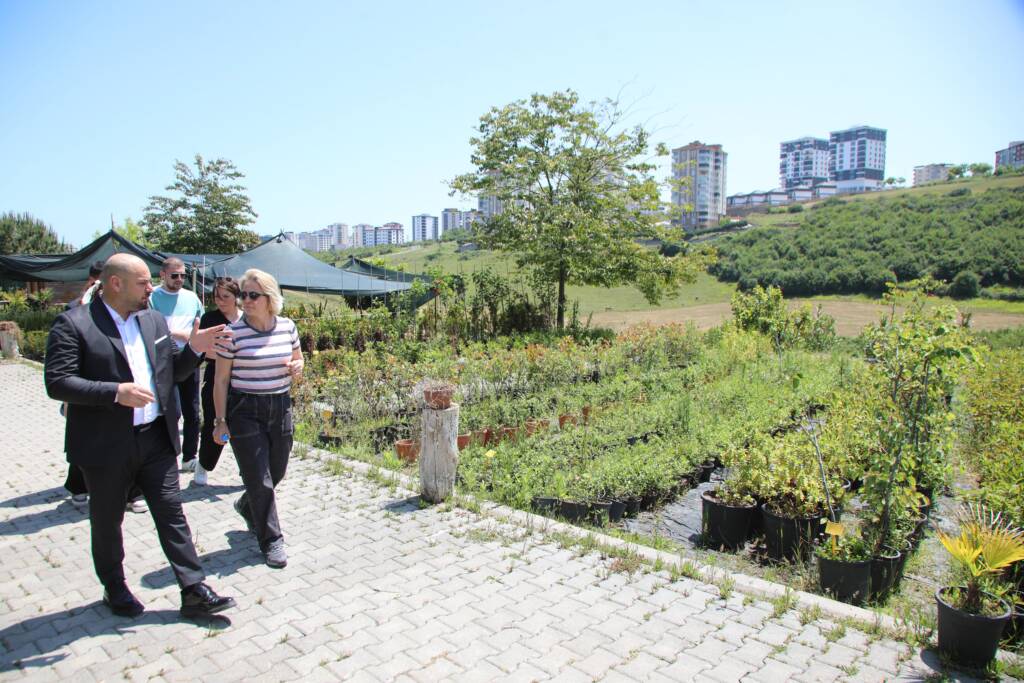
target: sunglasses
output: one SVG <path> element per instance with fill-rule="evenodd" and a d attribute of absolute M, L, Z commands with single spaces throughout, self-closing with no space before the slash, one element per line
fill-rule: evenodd
<path fill-rule="evenodd" d="M 228 282 L 232 282 L 234 281 L 232 277 L 230 276 L 220 276 L 216 277 L 216 283 Z"/>
<path fill-rule="evenodd" d="M 185 273 L 169 273 L 168 276 L 170 278 L 176 280 L 185 278 Z"/>
<path fill-rule="evenodd" d="M 247 298 L 254 301 L 258 299 L 263 296 L 269 296 L 268 294 L 260 292 L 252 291 L 242 291 L 239 296 L 244 302 Z"/>

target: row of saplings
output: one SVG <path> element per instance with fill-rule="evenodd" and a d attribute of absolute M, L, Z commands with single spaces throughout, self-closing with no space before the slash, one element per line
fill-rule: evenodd
<path fill-rule="evenodd" d="M 853 604 L 883 599 L 899 584 L 905 562 L 921 540 L 933 504 L 932 495 L 948 486 L 951 475 L 949 454 L 955 445 L 955 421 L 950 407 L 959 377 L 976 359 L 965 329 L 957 325 L 955 312 L 911 306 L 901 318 L 891 317 L 869 330 L 868 362 L 856 374 L 855 382 L 830 396 L 825 416 L 808 417 L 802 428 L 774 438 L 765 436 L 722 455 L 728 474 L 720 487 L 702 496 L 705 540 L 712 546 L 738 550 L 753 534 L 763 535 L 766 555 L 772 560 L 805 561 L 816 554 L 821 591 Z M 1005 596 L 1012 593 L 1014 563 L 1024 559 L 1024 533 L 985 507 L 968 505 L 959 511 L 960 535 L 937 534 L 964 583 L 936 590 L 938 649 L 960 664 L 982 667 L 994 658 L 1005 629 L 1016 612 Z M 844 508 L 853 502 L 856 491 L 857 516 L 843 518 Z"/>

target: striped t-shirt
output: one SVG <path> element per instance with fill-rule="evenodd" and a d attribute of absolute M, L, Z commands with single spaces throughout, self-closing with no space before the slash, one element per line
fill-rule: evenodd
<path fill-rule="evenodd" d="M 218 348 L 218 357 L 232 361 L 230 384 L 232 390 L 256 394 L 272 394 L 288 392 L 292 379 L 286 367 L 294 350 L 299 349 L 299 340 L 296 326 L 292 320 L 278 316 L 272 329 L 263 333 L 250 326 L 244 315 L 229 327 L 234 336 L 232 341 Z"/>

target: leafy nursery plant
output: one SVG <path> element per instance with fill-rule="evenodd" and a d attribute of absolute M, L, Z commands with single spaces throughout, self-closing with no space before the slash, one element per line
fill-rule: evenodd
<path fill-rule="evenodd" d="M 972 506 L 962 509 L 960 535 L 954 536 L 939 532 L 938 537 L 942 544 L 966 575 L 966 587 L 952 587 L 947 590 L 947 595 L 952 598 L 952 606 L 972 614 L 1002 613 L 1002 607 L 987 598 L 984 589 L 987 578 L 1000 574 L 1016 562 L 1024 560 L 1024 531 L 1011 526 L 1003 520 L 1000 514 L 993 513 L 983 506 Z"/>

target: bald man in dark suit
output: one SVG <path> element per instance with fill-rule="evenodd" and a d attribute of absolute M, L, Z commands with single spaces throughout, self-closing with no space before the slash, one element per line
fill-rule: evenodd
<path fill-rule="evenodd" d="M 65 448 L 68 462 L 81 468 L 88 486 L 94 568 L 104 588 L 103 601 L 116 615 L 134 617 L 145 610 L 126 585 L 123 567 L 124 551 L 121 529 L 129 490 L 136 485 L 142 490 L 155 523 L 160 543 L 181 588 L 181 614 L 186 617 L 212 615 L 235 605 L 233 598 L 219 596 L 207 585 L 181 504 L 176 458 L 181 449 L 177 428 L 179 413 L 173 393 L 177 379 L 195 370 L 202 354 L 212 349 L 215 340 L 227 334 L 221 326 L 199 331 L 197 320 L 189 343 L 179 352 L 160 313 L 148 309 L 148 298 L 153 289 L 149 269 L 141 259 L 129 254 L 116 254 L 106 261 L 100 276 L 103 294 L 58 316 L 48 336 L 44 380 L 50 397 L 68 403 Z"/>

